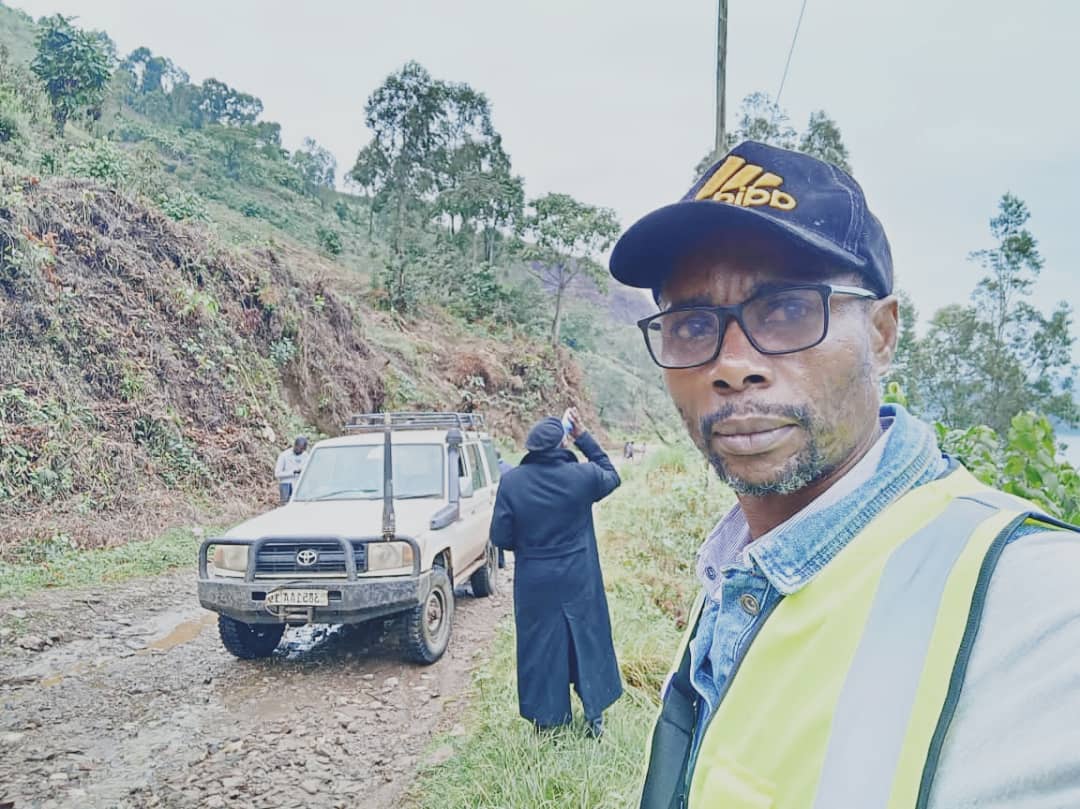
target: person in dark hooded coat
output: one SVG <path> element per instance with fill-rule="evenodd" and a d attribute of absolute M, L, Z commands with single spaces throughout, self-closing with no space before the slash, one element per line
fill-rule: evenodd
<path fill-rule="evenodd" d="M 502 477 L 497 494 L 490 534 L 493 545 L 515 553 L 514 603 L 517 644 L 519 712 L 540 730 L 571 722 L 570 684 L 574 686 L 583 704 L 589 733 L 598 736 L 602 731 L 602 713 L 623 693 L 614 647 L 592 516 L 592 504 L 609 495 L 622 482 L 608 456 L 581 426 L 576 409 L 569 410 L 570 435 L 558 418 L 543 419 L 531 429 L 526 444 L 527 454 L 517 466 Z M 589 461 L 582 464 L 569 448 L 571 438 Z"/>

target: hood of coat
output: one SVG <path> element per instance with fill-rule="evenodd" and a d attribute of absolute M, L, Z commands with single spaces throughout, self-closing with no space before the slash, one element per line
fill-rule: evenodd
<path fill-rule="evenodd" d="M 557 447 L 551 449 L 528 452 L 521 461 L 521 465 L 530 464 L 578 463 L 578 456 L 570 450 Z"/>

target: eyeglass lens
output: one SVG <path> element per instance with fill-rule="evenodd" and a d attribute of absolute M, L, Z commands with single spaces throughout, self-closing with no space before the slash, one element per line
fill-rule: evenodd
<path fill-rule="evenodd" d="M 758 350 L 768 353 L 784 353 L 797 351 L 811 346 L 823 339 L 826 319 L 825 298 L 818 289 L 788 289 L 755 297 L 742 305 L 742 319 L 747 336 Z M 707 362 L 712 359 L 731 319 L 731 314 L 721 315 L 714 310 L 692 308 L 662 313 L 648 323 L 645 332 L 652 354 L 661 365 L 671 368 L 690 367 Z"/>

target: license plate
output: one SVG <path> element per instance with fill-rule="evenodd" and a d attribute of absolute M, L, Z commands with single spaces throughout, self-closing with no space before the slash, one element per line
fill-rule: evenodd
<path fill-rule="evenodd" d="M 328 606 L 328 592 L 324 590 L 302 589 L 283 589 L 269 592 L 266 597 L 266 604 L 272 606 Z"/>

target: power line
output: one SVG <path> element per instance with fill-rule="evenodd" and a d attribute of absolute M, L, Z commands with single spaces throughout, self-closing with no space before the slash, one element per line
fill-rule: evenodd
<path fill-rule="evenodd" d="M 803 0 L 794 33 L 785 64 L 783 73 L 778 90 L 774 99 L 774 104 L 779 108 L 780 99 L 788 74 L 793 53 L 800 29 L 807 3 L 807 0 Z"/>

